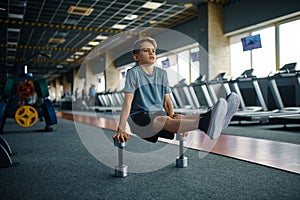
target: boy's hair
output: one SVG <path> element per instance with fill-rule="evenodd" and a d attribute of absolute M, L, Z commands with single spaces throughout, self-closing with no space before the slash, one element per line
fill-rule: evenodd
<path fill-rule="evenodd" d="M 157 48 L 157 44 L 155 40 L 153 38 L 149 37 L 144 37 L 146 38 L 142 38 L 138 40 L 133 44 L 132 53 L 133 55 L 138 54 L 142 43 L 147 42 L 151 43 L 154 47 L 155 49 Z"/>

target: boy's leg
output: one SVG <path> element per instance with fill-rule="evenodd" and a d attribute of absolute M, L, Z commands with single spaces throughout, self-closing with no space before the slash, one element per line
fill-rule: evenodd
<path fill-rule="evenodd" d="M 227 110 L 227 102 L 223 99 L 219 99 L 219 100 L 213 107 L 211 112 L 207 112 L 209 113 L 203 117 L 199 119 L 199 117 L 195 117 L 195 119 L 183 119 L 185 118 L 173 119 L 168 116 L 159 116 L 154 119 L 154 129 L 161 130 L 161 129 L 169 131 L 175 133 L 182 133 L 199 129 L 207 133 L 211 139 L 215 139 L 216 138 L 220 135 L 223 128 L 224 122 L 224 118 L 226 114 Z"/>
<path fill-rule="evenodd" d="M 228 105 L 225 99 L 221 98 L 220 98 L 214 106 L 211 111 L 210 111 L 204 115 L 203 116 L 200 120 L 199 123 L 199 129 L 207 133 L 207 134 L 211 139 L 215 139 L 219 137 L 223 128 L 225 117 L 228 109 Z"/>
<path fill-rule="evenodd" d="M 223 129 L 227 128 L 231 120 L 234 115 L 238 110 L 240 102 L 240 100 L 237 94 L 233 92 L 229 94 L 226 98 L 226 100 L 228 104 L 228 110 L 225 117 L 224 122 Z"/>

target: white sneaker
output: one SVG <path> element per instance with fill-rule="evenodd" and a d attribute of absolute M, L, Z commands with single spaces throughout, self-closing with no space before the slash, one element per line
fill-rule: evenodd
<path fill-rule="evenodd" d="M 219 137 L 223 129 L 224 121 L 228 109 L 228 105 L 227 102 L 224 98 L 220 98 L 214 106 L 211 112 L 211 115 L 209 127 L 207 133 L 208 136 L 213 140 Z"/>
<path fill-rule="evenodd" d="M 240 100 L 238 95 L 235 93 L 233 92 L 229 94 L 226 98 L 226 99 L 228 106 L 227 112 L 225 117 L 224 122 L 223 129 L 227 128 L 228 127 L 231 120 L 234 115 L 238 110 L 240 104 Z"/>

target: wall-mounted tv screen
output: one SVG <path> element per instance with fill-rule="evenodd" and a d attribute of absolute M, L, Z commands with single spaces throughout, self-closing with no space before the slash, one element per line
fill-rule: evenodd
<path fill-rule="evenodd" d="M 163 68 L 167 68 L 170 67 L 170 63 L 168 58 L 165 60 L 163 60 L 161 61 L 162 65 Z"/>
<path fill-rule="evenodd" d="M 261 42 L 260 34 L 258 34 L 256 35 L 250 36 L 242 38 L 241 39 L 243 47 L 243 51 L 244 51 L 260 48 L 262 47 Z"/>

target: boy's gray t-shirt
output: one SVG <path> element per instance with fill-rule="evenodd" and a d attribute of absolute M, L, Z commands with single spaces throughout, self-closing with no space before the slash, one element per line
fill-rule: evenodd
<path fill-rule="evenodd" d="M 125 85 L 124 89 L 121 91 L 135 94 L 134 96 L 130 112 L 131 116 L 139 112 L 154 112 L 163 110 L 164 94 L 170 93 L 170 90 L 166 71 L 160 68 L 154 67 L 154 72 L 150 75 L 147 74 L 137 65 L 127 71 Z"/>

